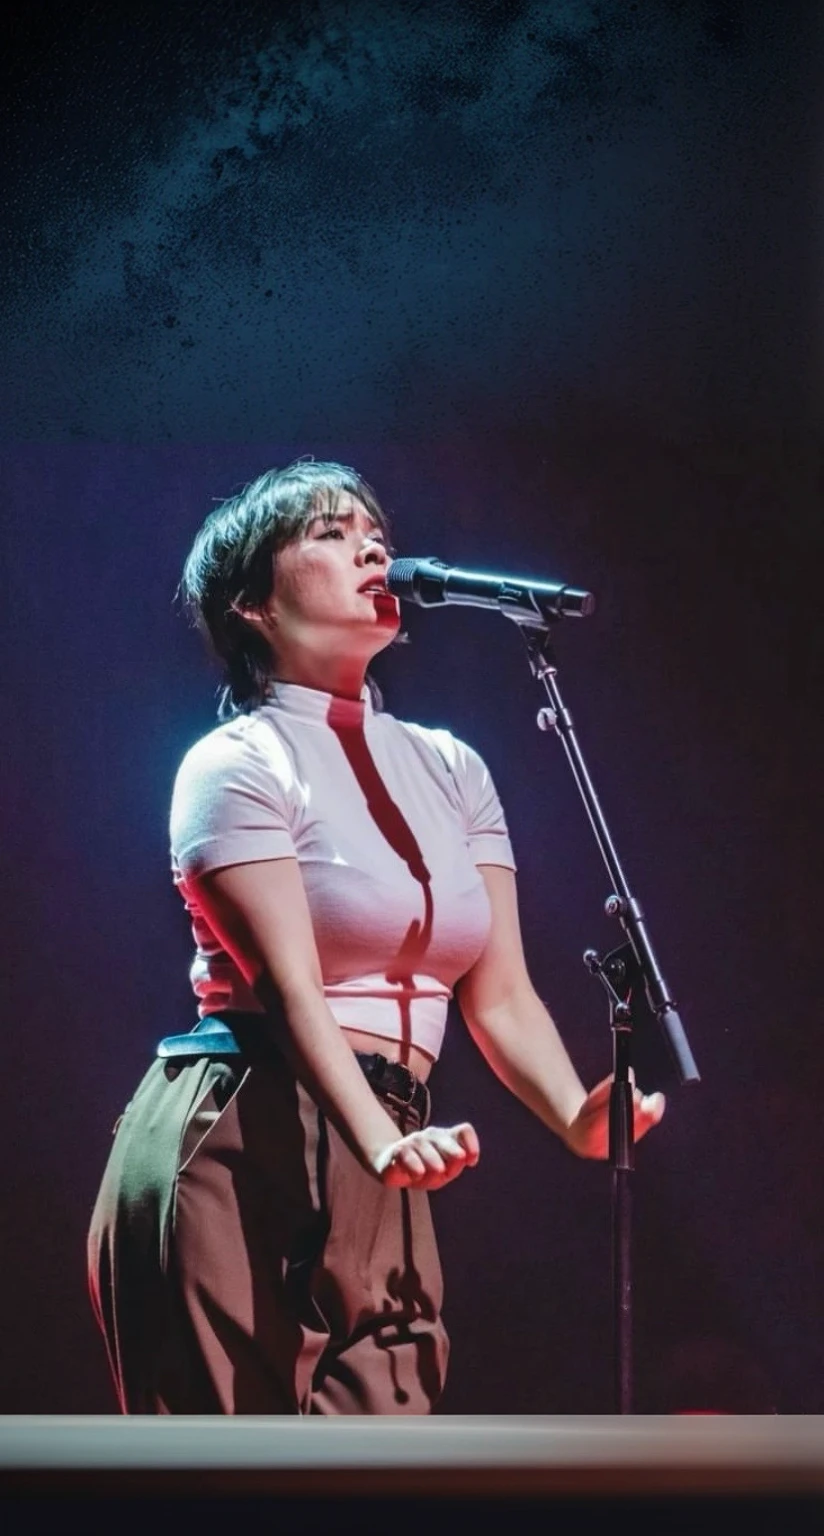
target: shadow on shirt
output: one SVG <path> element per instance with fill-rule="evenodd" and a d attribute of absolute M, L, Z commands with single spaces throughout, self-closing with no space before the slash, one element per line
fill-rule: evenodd
<path fill-rule="evenodd" d="M 424 963 L 432 935 L 433 907 L 431 876 L 418 843 L 402 812 L 389 793 L 371 754 L 362 722 L 352 723 L 350 709 L 341 707 L 334 698 L 330 704 L 327 721 L 340 743 L 343 752 L 364 795 L 368 812 L 393 852 L 405 863 L 413 879 L 420 884 L 423 900 L 423 917 L 411 920 L 398 951 L 386 969 L 386 981 L 404 987 L 405 995 L 398 998 L 401 1015 L 401 1052 L 403 1061 L 408 1059 L 411 1042 L 410 992 L 414 991 L 414 975 L 425 969 Z"/>

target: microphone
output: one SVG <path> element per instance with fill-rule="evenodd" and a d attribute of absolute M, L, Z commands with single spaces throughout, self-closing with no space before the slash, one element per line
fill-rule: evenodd
<path fill-rule="evenodd" d="M 454 603 L 459 605 L 496 609 L 520 624 L 542 628 L 550 621 L 567 616 L 582 617 L 593 613 L 596 601 L 591 593 L 560 583 L 471 571 L 449 566 L 437 558 L 432 556 L 421 558 L 401 558 L 390 561 L 386 578 L 389 591 L 402 600 L 409 600 L 425 607 Z"/>

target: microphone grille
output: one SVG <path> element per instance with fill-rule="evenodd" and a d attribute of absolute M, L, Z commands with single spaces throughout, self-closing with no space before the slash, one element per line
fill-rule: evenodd
<path fill-rule="evenodd" d="M 389 591 L 400 597 L 411 595 L 413 591 L 415 576 L 421 562 L 415 558 L 406 557 L 393 559 L 388 568 L 386 578 Z"/>

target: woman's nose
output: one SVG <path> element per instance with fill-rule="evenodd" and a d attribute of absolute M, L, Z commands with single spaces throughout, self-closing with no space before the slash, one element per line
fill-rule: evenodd
<path fill-rule="evenodd" d="M 382 566 L 388 562 L 389 557 L 387 549 L 381 540 L 368 536 L 361 545 L 360 556 L 362 562 L 376 563 Z"/>

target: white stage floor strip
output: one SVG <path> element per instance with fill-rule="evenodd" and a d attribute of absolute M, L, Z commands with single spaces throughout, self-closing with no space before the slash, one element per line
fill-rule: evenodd
<path fill-rule="evenodd" d="M 90 1487 L 98 1477 L 110 1485 L 139 1474 L 143 1489 L 189 1476 L 198 1487 L 226 1488 L 245 1481 L 250 1488 L 317 1494 L 373 1491 L 395 1495 L 455 1492 L 463 1495 L 520 1492 L 702 1492 L 724 1490 L 824 1493 L 824 1418 L 803 1416 L 737 1417 L 591 1417 L 273 1418 L 127 1418 L 116 1416 L 0 1416 L 0 1488 L 55 1485 L 80 1480 Z"/>

